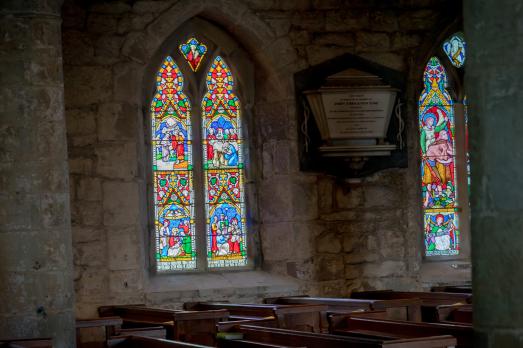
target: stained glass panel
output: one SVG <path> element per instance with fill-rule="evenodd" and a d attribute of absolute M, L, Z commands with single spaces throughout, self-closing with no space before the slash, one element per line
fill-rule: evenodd
<path fill-rule="evenodd" d="M 462 33 L 457 33 L 453 35 L 443 43 L 443 49 L 449 59 L 454 66 L 459 68 L 463 66 L 465 62 L 466 56 L 466 43 Z"/>
<path fill-rule="evenodd" d="M 245 207 L 243 191 L 243 172 L 244 168 L 242 142 L 240 108 L 240 102 L 233 92 L 234 81 L 230 69 L 221 57 L 217 56 L 214 60 L 206 76 L 207 92 L 202 101 L 203 120 L 202 124 L 204 164 L 206 183 L 206 193 L 205 197 L 206 205 L 207 253 L 208 267 L 214 268 L 243 266 L 247 264 L 247 245 L 245 217 Z"/>
<path fill-rule="evenodd" d="M 207 47 L 203 44 L 199 42 L 196 38 L 189 38 L 187 42 L 179 46 L 180 51 L 187 62 L 193 71 L 197 71 L 207 51 Z"/>
<path fill-rule="evenodd" d="M 194 211 L 191 140 L 190 104 L 187 98 L 183 93 L 183 77 L 172 57 L 168 56 L 163 62 L 157 74 L 156 91 L 151 105 L 152 145 L 155 217 L 156 251 L 157 271 L 163 271 L 189 269 L 196 269 L 194 222 Z"/>
<path fill-rule="evenodd" d="M 427 64 L 424 74 L 424 88 L 419 101 L 419 124 L 420 136 L 422 188 L 425 230 L 426 256 L 443 255 L 457 255 L 459 251 L 459 245 L 458 216 L 455 212 L 457 205 L 455 171 L 455 132 L 452 100 L 446 89 L 446 72 L 437 57 L 432 57 Z M 443 224 L 449 228 L 440 228 Z"/>

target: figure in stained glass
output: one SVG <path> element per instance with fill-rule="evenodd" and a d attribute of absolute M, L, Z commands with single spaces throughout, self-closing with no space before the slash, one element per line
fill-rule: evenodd
<path fill-rule="evenodd" d="M 172 58 L 168 56 L 163 62 L 157 74 L 156 91 L 151 106 L 154 191 L 157 270 L 162 271 L 181 269 L 192 269 L 196 268 L 194 228 L 194 211 L 192 179 L 191 127 L 190 122 L 190 104 L 187 98 L 183 93 L 183 77 L 178 67 Z"/>
<path fill-rule="evenodd" d="M 450 120 L 446 117 L 445 112 L 436 106 L 432 106 L 423 117 L 420 133 L 420 141 L 422 156 L 422 182 L 425 193 L 424 202 L 424 207 L 446 207 L 454 202 L 454 154 Z"/>
<path fill-rule="evenodd" d="M 459 68 L 463 66 L 465 62 L 466 56 L 466 43 L 462 33 L 456 33 L 443 43 L 443 49 L 449 59 L 454 66 Z"/>
<path fill-rule="evenodd" d="M 204 56 L 207 51 L 207 47 L 203 44 L 199 42 L 196 38 L 189 38 L 187 42 L 179 46 L 180 51 L 185 59 L 188 63 L 193 71 L 197 71 L 198 68 Z"/>
<path fill-rule="evenodd" d="M 459 232 L 455 224 L 456 218 L 454 213 L 435 213 L 431 214 L 426 214 L 425 219 L 425 242 L 427 255 L 448 255 L 457 254 L 459 249 Z"/>
<path fill-rule="evenodd" d="M 449 94 L 446 90 L 447 78 L 445 70 L 436 57 L 432 57 L 427 64 L 424 74 L 424 88 L 419 101 L 419 115 L 422 189 L 425 226 L 425 243 L 427 256 L 438 255 L 457 255 L 459 251 L 459 233 L 457 229 L 457 216 L 454 212 L 456 205 L 455 156 L 454 123 L 452 101 Z"/>
<path fill-rule="evenodd" d="M 202 101 L 204 146 L 204 167 L 206 171 L 206 202 L 208 237 L 208 262 L 210 267 L 220 267 L 243 266 L 247 263 L 246 252 L 245 210 L 242 184 L 243 168 L 240 108 L 239 100 L 233 92 L 234 81 L 230 70 L 224 60 L 218 56 L 214 60 L 208 73 L 206 82 L 208 90 Z"/>

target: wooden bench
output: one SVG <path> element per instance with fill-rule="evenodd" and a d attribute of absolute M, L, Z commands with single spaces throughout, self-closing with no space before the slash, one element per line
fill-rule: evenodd
<path fill-rule="evenodd" d="M 163 339 L 147 337 L 133 336 L 128 336 L 126 337 L 119 337 L 113 338 L 107 341 L 107 347 L 110 348 L 211 348 L 212 346 L 201 345 L 184 342 Z"/>
<path fill-rule="evenodd" d="M 329 314 L 362 310 L 387 310 L 391 319 L 397 319 L 415 321 L 421 321 L 421 300 L 414 298 L 397 299 L 387 300 L 359 299 L 340 298 L 312 297 L 305 296 L 301 297 L 284 297 L 268 299 L 275 304 L 317 304 L 326 305 Z"/>
<path fill-rule="evenodd" d="M 273 316 L 276 320 L 276 327 L 311 332 L 328 332 L 328 323 L 326 313 L 327 309 L 327 305 L 306 305 L 308 304 L 298 305 L 264 304 L 239 304 L 212 302 L 200 302 L 198 303 L 186 303 L 183 308 L 194 310 L 199 310 L 224 309 L 230 312 L 230 319 L 243 320 L 252 320 L 267 319 Z"/>
<path fill-rule="evenodd" d="M 246 325 L 241 325 L 233 328 L 232 330 L 242 334 L 244 340 L 263 343 L 287 346 L 302 346 L 310 348 L 327 348 L 366 347 L 409 348 L 440 348 L 453 347 L 456 343 L 456 339 L 448 335 L 444 335 L 437 337 L 411 338 L 409 339 L 381 339 L 343 336 L 319 333 L 315 333 L 283 329 L 275 328 L 269 328 Z"/>
<path fill-rule="evenodd" d="M 53 347 L 51 338 L 37 338 L 33 339 L 14 339 L 0 340 L 0 347 L 3 348 L 51 348 Z"/>
<path fill-rule="evenodd" d="M 468 304 L 464 305 L 461 304 L 457 305 L 441 305 L 436 307 L 438 317 L 437 318 L 437 322 L 443 322 L 455 323 L 468 324 L 472 325 L 473 315 L 472 305 Z"/>
<path fill-rule="evenodd" d="M 163 326 L 166 330 L 168 339 L 199 344 L 210 345 L 215 345 L 216 341 L 215 336 L 217 332 L 217 326 L 219 322 L 228 320 L 229 312 L 225 310 L 186 311 L 173 310 L 132 305 L 134 306 L 105 306 L 99 308 L 99 313 L 101 317 L 109 315 L 118 315 L 123 319 L 125 328 L 130 329 L 151 326 Z"/>
<path fill-rule="evenodd" d="M 408 299 L 417 298 L 421 300 L 421 316 L 423 321 L 429 322 L 433 322 L 437 321 L 437 306 L 441 305 L 462 304 L 472 303 L 472 294 L 462 293 L 432 292 L 403 292 L 388 290 L 382 290 L 376 291 L 353 292 L 350 298 L 361 299 L 392 300 L 399 299 Z"/>
<path fill-rule="evenodd" d="M 435 286 L 431 288 L 431 292 L 441 292 L 460 293 L 465 293 L 472 294 L 472 287 L 471 285 L 467 285 L 451 286 L 448 285 L 444 286 Z"/>
<path fill-rule="evenodd" d="M 403 338 L 415 338 L 446 335 L 454 336 L 457 340 L 457 347 L 472 347 L 473 341 L 473 331 L 472 326 L 436 323 L 423 323 L 403 321 L 388 320 L 349 315 L 345 315 L 345 320 L 337 320 L 337 327 L 332 328 L 332 333 L 338 335 L 356 336 L 370 338 L 394 339 Z"/>

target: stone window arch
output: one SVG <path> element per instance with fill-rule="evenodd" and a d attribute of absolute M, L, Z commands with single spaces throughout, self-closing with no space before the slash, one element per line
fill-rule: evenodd
<path fill-rule="evenodd" d="M 418 124 L 419 128 L 421 205 L 423 213 L 423 253 L 426 260 L 468 260 L 470 256 L 470 228 L 469 185 L 470 169 L 468 155 L 467 103 L 463 83 L 463 72 L 466 59 L 466 43 L 460 31 L 453 30 L 441 36 L 425 63 L 422 80 L 424 85 L 418 96 Z"/>
<path fill-rule="evenodd" d="M 251 141 L 252 108 L 254 92 L 254 69 L 249 56 L 237 42 L 221 29 L 200 18 L 193 18 L 181 26 L 164 42 L 152 58 L 144 79 L 147 104 L 149 128 L 150 164 L 148 188 L 150 260 L 152 270 L 158 272 L 197 272 L 251 269 L 255 267 L 256 253 L 254 243 L 254 222 L 255 203 L 253 199 L 255 187 L 253 180 L 250 151 Z M 217 60 L 224 63 L 220 68 L 225 68 L 233 82 L 232 91 L 239 102 L 237 116 L 241 121 L 238 132 L 243 139 L 226 143 L 236 149 L 241 160 L 235 162 L 228 161 L 225 169 L 209 160 L 206 150 L 210 145 L 205 133 L 205 98 L 215 92 L 209 90 L 208 76 L 216 66 Z M 170 152 L 177 153 L 171 144 L 158 139 L 161 129 L 154 129 L 155 105 L 159 92 L 166 80 L 159 77 L 166 68 L 180 76 L 180 87 L 174 94 L 177 101 L 186 100 L 183 107 L 187 109 L 187 121 L 186 134 L 180 136 L 184 143 L 179 152 L 182 156 L 175 171 L 166 171 L 155 164 L 158 159 L 162 162 L 162 143 Z M 238 179 L 241 183 L 232 189 L 239 189 L 240 193 L 225 207 L 219 205 L 219 197 L 212 202 L 208 199 L 211 179 L 220 187 L 224 187 L 217 178 L 222 178 L 228 182 Z M 193 37 L 206 49 L 197 65 L 190 62 L 180 45 L 187 45 Z M 229 219 L 226 229 L 219 230 L 221 246 L 226 248 L 217 250 L 216 229 L 212 229 L 213 213 L 222 217 L 237 207 L 237 216 L 227 216 L 224 220 Z M 181 188 L 176 195 L 178 201 L 160 202 L 160 182 Z M 231 195 L 221 191 L 223 198 L 231 200 Z M 180 204 L 184 205 L 182 219 L 180 213 Z M 223 174 L 210 177 L 210 172 Z M 231 130 L 227 133 L 232 136 L 236 133 Z M 171 129 L 177 128 L 172 120 Z M 190 193 L 183 197 L 182 191 Z M 170 160 L 177 161 L 177 155 Z M 157 108 L 159 113 L 166 112 Z M 180 113 L 178 108 L 173 114 Z M 173 208 L 165 206 L 170 203 Z M 163 130 L 170 128 L 163 126 Z"/>

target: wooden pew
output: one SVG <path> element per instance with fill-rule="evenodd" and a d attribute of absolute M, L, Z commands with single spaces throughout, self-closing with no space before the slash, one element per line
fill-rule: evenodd
<path fill-rule="evenodd" d="M 107 348 L 209 348 L 212 346 L 206 346 L 183 342 L 143 337 L 129 336 L 130 337 L 115 338 L 108 341 Z M 288 348 L 290 347 L 243 340 L 219 340 L 218 347 L 235 348 Z"/>
<path fill-rule="evenodd" d="M 357 336 L 369 338 L 373 338 L 392 339 L 424 337 L 444 335 L 449 335 L 454 336 L 457 340 L 457 347 L 472 347 L 473 341 L 473 330 L 471 326 L 455 324 L 429 323 L 424 323 L 379 319 L 349 314 L 345 316 L 345 320 L 336 320 L 337 326 L 332 328 L 332 333 L 338 335 Z"/>
<path fill-rule="evenodd" d="M 145 337 L 166 338 L 166 329 L 162 326 L 138 328 L 127 328 L 122 329 L 123 319 L 120 317 L 115 316 L 111 317 L 90 319 L 76 319 L 77 347 L 91 348 L 96 347 L 105 347 L 107 340 L 120 336 L 140 336 Z M 95 327 L 105 328 L 105 336 L 101 341 L 97 342 L 82 343 L 80 337 L 80 330 L 87 328 L 97 328 Z"/>
<path fill-rule="evenodd" d="M 448 285 L 444 286 L 435 286 L 431 287 L 431 292 L 441 292 L 460 293 L 465 293 L 472 294 L 472 286 L 470 285 L 465 285 L 453 286 Z"/>
<path fill-rule="evenodd" d="M 51 338 L 37 338 L 33 339 L 14 339 L 0 340 L 0 347 L 3 348 L 51 348 L 53 347 Z"/>
<path fill-rule="evenodd" d="M 215 336 L 217 332 L 217 324 L 228 319 L 230 313 L 226 310 L 184 311 L 155 308 L 140 306 L 106 306 L 98 308 L 100 316 L 113 315 L 118 315 L 123 319 L 125 328 L 133 328 L 160 325 L 166 329 L 168 339 L 199 344 L 210 345 L 215 345 L 216 341 Z"/>
<path fill-rule="evenodd" d="M 421 300 L 415 298 L 411 298 L 387 300 L 359 299 L 338 298 L 316 297 L 310 297 L 306 296 L 300 297 L 282 297 L 269 299 L 270 303 L 281 304 L 319 304 L 326 305 L 329 314 L 362 310 L 386 310 L 390 315 L 390 319 L 395 319 L 415 321 L 421 321 Z"/>
<path fill-rule="evenodd" d="M 437 321 L 437 306 L 441 305 L 462 304 L 472 303 L 472 294 L 460 293 L 432 292 L 403 292 L 388 290 L 381 290 L 379 291 L 374 291 L 354 292 L 351 294 L 351 298 L 360 299 L 368 299 L 387 300 L 413 298 L 417 298 L 421 300 L 421 312 L 422 320 L 428 322 L 433 322 Z"/>
<path fill-rule="evenodd" d="M 440 348 L 453 347 L 456 343 L 456 339 L 448 335 L 444 335 L 437 337 L 432 337 L 401 339 L 397 340 L 391 339 L 376 339 L 335 335 L 319 333 L 315 333 L 275 328 L 269 328 L 246 325 L 241 325 L 233 328 L 232 330 L 242 334 L 244 340 L 286 346 L 304 346 L 310 348 L 344 348 L 348 347 L 361 348 L 379 347 L 394 348 Z M 220 344 L 219 340 L 219 347 L 227 347 Z"/>
<path fill-rule="evenodd" d="M 472 325 L 473 315 L 472 309 L 472 305 L 468 304 L 463 305 L 459 304 L 460 305 L 441 305 L 436 307 L 438 317 L 437 318 L 437 322 L 445 323 L 446 322 L 451 323 L 455 323 L 468 324 Z"/>
<path fill-rule="evenodd" d="M 211 348 L 212 346 L 201 345 L 184 342 L 155 338 L 148 337 L 132 336 L 128 336 L 126 337 L 116 337 L 111 339 L 107 341 L 107 347 L 110 348 Z"/>
<path fill-rule="evenodd" d="M 290 305 L 268 304 L 239 304 L 212 302 L 200 302 L 198 303 L 186 303 L 183 307 L 187 309 L 198 310 L 226 309 L 230 314 L 230 319 L 243 320 L 248 320 L 267 319 L 272 316 L 276 319 L 277 327 L 296 330 L 314 332 L 328 332 L 328 323 L 326 313 L 327 305 Z"/>

